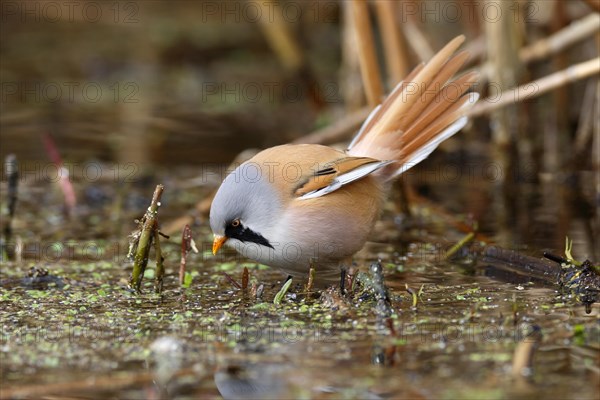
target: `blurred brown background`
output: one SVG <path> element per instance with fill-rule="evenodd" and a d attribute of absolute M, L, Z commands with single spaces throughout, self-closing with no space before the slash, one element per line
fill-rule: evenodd
<path fill-rule="evenodd" d="M 356 21 L 345 1 L 86 1 L 8 1 L 1 3 L 0 74 L 1 81 L 0 158 L 14 152 L 20 163 L 50 161 L 43 137 L 51 135 L 65 163 L 105 162 L 123 166 L 133 163 L 146 171 L 159 166 L 228 164 L 244 148 L 262 148 L 299 139 L 310 133 L 363 115 L 368 105 L 361 74 Z M 476 218 L 502 211 L 505 226 L 517 219 L 525 232 L 531 225 L 530 218 L 514 218 L 516 212 L 527 213 L 534 203 L 512 184 L 524 182 L 533 186 L 538 197 L 557 197 L 548 185 L 567 188 L 566 200 L 546 207 L 542 214 L 556 222 L 557 209 L 568 210 L 561 218 L 563 227 L 556 232 L 556 244 L 561 243 L 575 214 L 584 226 L 576 232 L 586 232 L 588 253 L 593 249 L 600 202 L 598 84 L 597 72 L 571 76 L 542 96 L 538 79 L 598 57 L 600 2 L 593 0 L 551 1 L 398 1 L 368 1 L 366 20 L 371 24 L 377 64 L 385 93 L 409 70 L 458 34 L 465 34 L 472 57 L 467 68 L 482 70 L 482 80 L 475 90 L 494 100 L 500 92 L 531 83 L 535 97 L 524 101 L 513 94 L 518 104 L 481 111 L 466 130 L 444 145 L 419 171 L 434 170 L 438 162 L 460 167 L 475 165 L 476 179 L 463 172 L 460 177 L 478 190 L 477 179 L 496 185 L 483 194 L 457 196 L 455 209 L 472 212 Z M 457 183 L 437 174 L 413 173 L 419 191 L 442 199 Z M 329 144 L 347 141 L 358 126 L 354 122 L 325 142 Z M 489 176 L 488 163 L 501 170 L 501 177 Z M 490 206 L 490 197 L 500 201 Z"/>

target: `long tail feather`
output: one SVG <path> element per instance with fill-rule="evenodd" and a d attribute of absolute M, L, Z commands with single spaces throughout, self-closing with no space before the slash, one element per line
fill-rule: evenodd
<path fill-rule="evenodd" d="M 449 81 L 464 64 L 468 58 L 468 53 L 464 51 L 453 55 L 464 40 L 464 36 L 459 36 L 451 41 L 428 62 L 417 66 L 390 94 L 383 103 L 374 110 L 348 148 L 349 155 L 397 161 L 379 172 L 386 179 L 391 179 L 427 157 L 439 144 L 463 128 L 467 121 L 464 113 L 479 99 L 475 93 L 465 93 L 477 80 L 477 73 L 473 72 L 465 74 L 453 81 Z"/>

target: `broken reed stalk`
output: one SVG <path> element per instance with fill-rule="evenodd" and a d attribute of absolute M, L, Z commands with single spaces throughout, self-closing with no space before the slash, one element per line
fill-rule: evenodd
<path fill-rule="evenodd" d="M 401 35 L 401 31 L 396 21 L 396 2 L 388 1 L 375 2 L 375 6 L 384 49 L 384 52 L 390 86 L 393 87 L 402 80 L 409 73 L 409 61 L 404 41 Z"/>
<path fill-rule="evenodd" d="M 574 22 L 551 35 L 536 42 L 529 46 L 522 48 L 519 53 L 519 57 L 522 62 L 527 63 L 542 59 L 550 55 L 558 53 L 573 44 L 581 41 L 596 33 L 600 28 L 600 14 L 592 14 Z"/>
<path fill-rule="evenodd" d="M 487 55 L 490 65 L 490 78 L 501 92 L 517 85 L 520 81 L 521 70 L 520 61 L 518 56 L 521 42 L 518 23 L 513 19 L 510 7 L 515 6 L 510 2 L 497 2 L 493 0 L 485 0 L 486 5 L 496 8 L 500 18 L 493 20 L 486 20 L 485 27 L 487 50 Z M 511 166 L 511 157 L 508 151 L 516 141 L 518 129 L 518 119 L 514 118 L 517 110 L 505 109 L 494 109 L 491 116 L 492 138 L 499 163 L 501 168 L 506 172 Z"/>
<path fill-rule="evenodd" d="M 352 10 L 352 20 L 356 29 L 357 46 L 359 53 L 360 68 L 368 104 L 371 108 L 375 107 L 381 102 L 384 92 L 381 80 L 377 58 L 374 46 L 374 41 L 372 29 L 369 17 L 368 3 L 364 0 L 352 0 L 348 3 Z"/>
<path fill-rule="evenodd" d="M 247 267 L 245 266 L 243 270 L 242 277 L 242 285 L 241 283 L 242 290 L 246 291 L 248 289 L 249 279 L 249 271 Z"/>
<path fill-rule="evenodd" d="M 384 53 L 387 69 L 389 86 L 393 88 L 406 77 L 409 72 L 409 63 L 408 56 L 403 38 L 401 36 L 401 31 L 398 26 L 395 19 L 396 11 L 395 3 L 390 1 L 380 1 L 375 3 L 381 36 L 384 48 Z M 398 192 L 401 200 L 399 206 L 404 215 L 411 215 L 410 207 L 407 194 L 407 180 L 401 179 L 394 182 L 394 190 Z"/>
<path fill-rule="evenodd" d="M 353 9 L 346 5 L 341 10 L 342 14 L 341 16 L 343 25 L 341 33 L 341 64 L 340 84 L 342 88 L 344 109 L 348 112 L 353 112 L 365 105 L 365 100 L 363 94 L 363 86 L 360 75 L 360 63 L 358 51 L 356 44 L 356 27 L 352 20 Z"/>
<path fill-rule="evenodd" d="M 8 207 L 7 209 L 8 213 L 3 231 L 4 231 L 5 247 L 8 253 L 9 246 L 12 236 L 12 223 L 15 213 L 18 194 L 18 185 L 19 171 L 16 157 L 13 153 L 6 156 L 4 167 L 7 180 L 7 197 Z M 11 257 L 11 254 L 6 254 L 10 257 Z"/>
<path fill-rule="evenodd" d="M 600 57 L 580 63 L 542 78 L 533 81 L 515 88 L 507 90 L 494 98 L 490 98 L 479 101 L 467 114 L 472 117 L 481 115 L 501 108 L 505 106 L 537 97 L 556 88 L 600 73 Z"/>
<path fill-rule="evenodd" d="M 315 269 L 313 265 L 311 265 L 309 271 L 308 277 L 308 281 L 305 287 L 305 291 L 307 294 L 311 292 L 313 288 L 314 285 Z"/>
<path fill-rule="evenodd" d="M 304 63 L 304 58 L 300 47 L 291 32 L 290 26 L 283 17 L 281 10 L 276 1 L 272 0 L 264 0 L 260 1 L 249 1 L 255 4 L 260 10 L 259 25 L 265 38 L 270 46 L 285 68 L 290 71 L 296 71 L 300 70 Z"/>
<path fill-rule="evenodd" d="M 156 186 L 150 206 L 144 215 L 141 222 L 141 231 L 135 252 L 134 259 L 134 264 L 132 274 L 128 285 L 140 293 L 141 282 L 148 262 L 149 253 L 152 242 L 156 234 L 158 224 L 157 220 L 158 214 L 158 209 L 160 205 L 160 200 L 164 187 L 162 184 Z"/>
<path fill-rule="evenodd" d="M 592 141 L 593 145 L 591 151 L 592 167 L 595 172 L 594 176 L 596 193 L 596 199 L 600 198 L 600 80 L 599 80 L 596 87 L 596 101 L 595 114 L 593 126 L 593 136 Z M 596 222 L 595 220 L 596 233 L 600 228 L 600 206 L 600 202 L 596 201 Z M 596 259 L 600 259 L 600 250 L 596 249 Z"/>
<path fill-rule="evenodd" d="M 519 58 L 524 64 L 542 59 L 557 52 L 594 34 L 598 29 L 598 15 L 594 14 L 570 25 L 558 32 L 527 47 L 523 48 L 519 51 Z M 371 111 L 371 107 L 364 107 L 326 127 L 313 132 L 295 140 L 291 143 L 324 144 L 331 144 L 345 140 L 358 130 Z M 407 37 L 407 43 L 411 44 L 413 49 L 421 60 L 431 59 L 433 52 L 431 47 L 412 21 L 408 21 L 404 26 L 404 33 Z M 481 100 L 470 110 L 470 115 L 477 116 L 489 111 L 480 108 L 486 100 Z M 488 63 L 476 68 L 481 72 L 480 79 L 480 85 L 489 75 L 490 64 Z M 514 102 L 522 101 L 520 97 L 514 99 Z M 494 107 L 490 104 L 489 109 Z"/>
<path fill-rule="evenodd" d="M 564 28 L 545 38 L 543 38 L 532 44 L 522 48 L 519 52 L 519 58 L 522 63 L 527 64 L 544 59 L 566 49 L 570 46 L 579 42 L 597 33 L 600 28 L 600 15 L 593 14 L 572 23 Z M 489 79 L 491 64 L 487 62 L 475 68 L 481 72 L 480 79 L 480 85 Z"/>
<path fill-rule="evenodd" d="M 179 281 L 180 285 L 184 284 L 185 277 L 186 263 L 186 258 L 188 254 L 192 247 L 191 242 L 192 238 L 192 234 L 191 229 L 187 223 L 183 229 L 182 233 L 181 252 L 181 256 L 179 274 Z"/>
<path fill-rule="evenodd" d="M 592 139 L 593 127 L 597 112 L 598 107 L 600 107 L 600 99 L 598 95 L 600 92 L 600 80 L 598 79 L 588 81 L 583 97 L 581 112 L 577 126 L 577 130 L 575 136 L 573 160 L 576 161 L 580 160 L 587 150 L 591 148 L 590 146 Z"/>
<path fill-rule="evenodd" d="M 405 24 L 402 25 L 404 33 L 407 39 L 406 41 L 411 47 L 420 60 L 430 60 L 436 53 L 433 48 L 430 44 L 425 35 L 419 28 L 416 22 L 412 19 L 408 19 Z"/>

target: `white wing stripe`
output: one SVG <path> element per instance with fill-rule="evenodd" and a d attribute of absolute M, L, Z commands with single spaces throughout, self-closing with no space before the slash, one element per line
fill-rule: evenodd
<path fill-rule="evenodd" d="M 354 169 L 335 178 L 330 185 L 318 189 L 307 193 L 299 197 L 299 199 L 309 199 L 323 196 L 336 190 L 343 186 L 366 176 L 393 162 L 394 161 L 380 161 L 367 164 Z"/>

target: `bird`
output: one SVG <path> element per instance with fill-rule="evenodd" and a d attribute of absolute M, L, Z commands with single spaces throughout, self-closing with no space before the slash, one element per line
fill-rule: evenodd
<path fill-rule="evenodd" d="M 466 51 L 456 52 L 465 39 L 462 35 L 450 41 L 427 62 L 418 64 L 370 114 L 345 151 L 318 144 L 285 144 L 265 149 L 240 165 L 223 180 L 212 201 L 209 218 L 214 237 L 212 250 L 215 255 L 223 245 L 234 248 L 242 256 L 276 268 L 293 277 L 306 277 L 310 268 L 314 268 L 316 282 L 332 282 L 340 278 L 340 272 L 352 266 L 352 256 L 363 247 L 379 217 L 393 180 L 410 168 L 422 161 L 441 143 L 462 129 L 468 123 L 466 113 L 478 99 L 478 94 L 470 90 L 477 82 L 478 72 L 472 71 L 450 80 L 470 57 Z"/>

